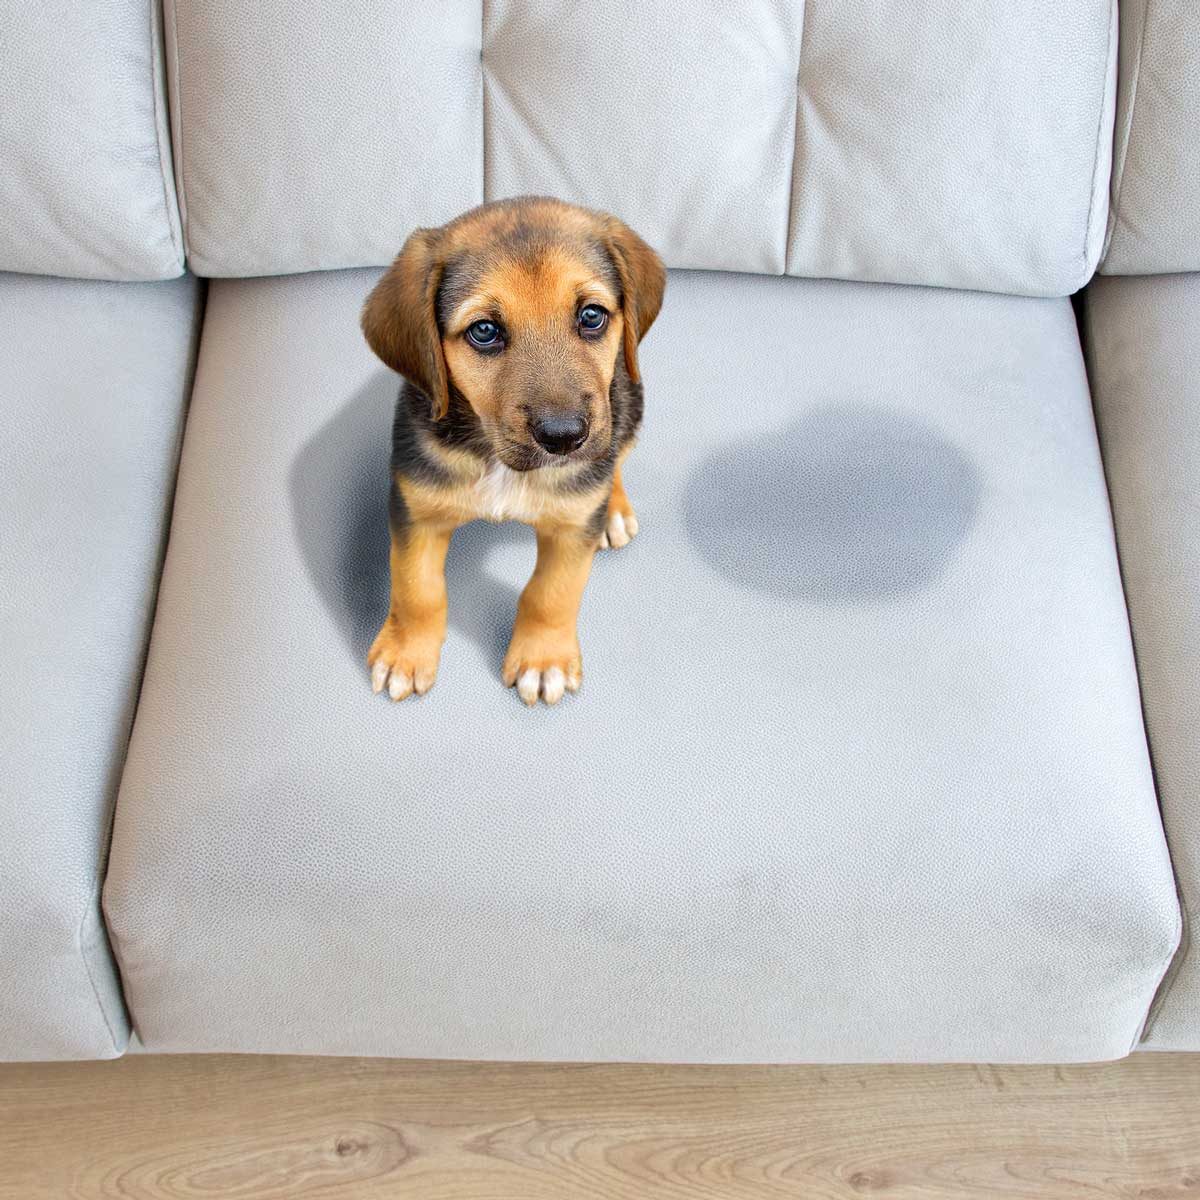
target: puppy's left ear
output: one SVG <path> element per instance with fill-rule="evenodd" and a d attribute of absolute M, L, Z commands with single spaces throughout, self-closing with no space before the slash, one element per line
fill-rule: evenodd
<path fill-rule="evenodd" d="M 640 237 L 620 221 L 610 217 L 606 239 L 606 246 L 617 270 L 623 294 L 622 309 L 624 332 L 623 348 L 627 372 L 633 382 L 641 382 L 637 354 L 638 344 L 650 328 L 660 311 L 666 282 L 665 268 L 657 253 Z"/>
<path fill-rule="evenodd" d="M 430 399 L 434 420 L 445 416 L 449 406 L 447 370 L 436 314 L 436 304 L 445 264 L 441 249 L 442 231 L 438 229 L 417 229 L 407 239 L 400 253 L 367 298 L 361 316 L 361 326 L 368 343 L 381 360 L 422 390 Z"/>

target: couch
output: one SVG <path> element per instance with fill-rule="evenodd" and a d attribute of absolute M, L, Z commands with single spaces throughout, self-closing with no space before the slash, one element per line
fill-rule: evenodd
<path fill-rule="evenodd" d="M 1199 899 L 1200 563 L 1200 15 L 1181 0 L 983 3 L 748 0 L 736 6 L 579 6 L 556 0 L 358 0 L 353 4 L 3 1 L 0 130 L 0 563 L 3 642 L 0 1059 L 114 1057 L 128 1049 L 600 1061 L 1070 1061 L 1120 1057 L 1139 1047 L 1200 1049 L 1200 973 L 1182 917 Z M 491 198 L 544 193 L 617 212 L 661 251 L 671 271 L 664 312 L 642 348 L 648 420 L 625 474 L 644 532 L 598 562 L 581 617 L 589 674 L 582 692 L 554 710 L 528 711 L 499 682 L 500 657 L 534 543 L 524 527 L 472 525 L 457 534 L 449 561 L 450 631 L 436 690 L 399 706 L 371 693 L 364 656 L 386 607 L 388 430 L 399 379 L 372 357 L 356 325 L 361 302 L 408 232 Z"/>

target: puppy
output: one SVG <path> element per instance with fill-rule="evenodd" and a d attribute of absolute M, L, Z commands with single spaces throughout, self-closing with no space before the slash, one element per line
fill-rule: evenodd
<path fill-rule="evenodd" d="M 596 548 L 625 546 L 639 525 L 622 483 L 620 466 L 633 445 L 644 410 L 637 347 L 659 313 L 665 285 L 664 267 L 654 251 L 618 219 L 550 199 L 522 198 L 480 206 L 440 228 L 416 230 L 365 302 L 361 327 L 373 351 L 404 378 L 394 420 L 390 509 L 391 608 L 368 656 L 373 688 L 398 700 L 428 692 L 435 680 L 446 627 L 445 559 L 454 528 L 473 519 L 518 520 L 535 527 L 537 566 L 521 596 L 501 678 L 528 705 L 553 704 L 582 684 L 582 662 L 575 624 Z"/>

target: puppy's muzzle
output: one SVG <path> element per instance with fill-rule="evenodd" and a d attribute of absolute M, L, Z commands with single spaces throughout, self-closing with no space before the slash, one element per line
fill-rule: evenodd
<path fill-rule="evenodd" d="M 562 456 L 572 453 L 584 444 L 589 434 L 589 422 L 584 414 L 565 412 L 547 412 L 532 417 L 529 422 L 530 432 L 537 445 L 550 454 Z"/>

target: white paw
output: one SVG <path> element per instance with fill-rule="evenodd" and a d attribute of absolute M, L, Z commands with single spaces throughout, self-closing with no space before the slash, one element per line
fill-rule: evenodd
<path fill-rule="evenodd" d="M 582 665 L 577 646 L 557 647 L 523 639 L 519 643 L 515 637 L 503 667 L 502 678 L 506 686 L 515 688 L 520 699 L 528 706 L 535 706 L 540 700 L 549 705 L 559 704 L 566 692 L 578 692 L 582 681 Z"/>
<path fill-rule="evenodd" d="M 547 705 L 556 705 L 562 699 L 565 692 L 575 693 L 579 689 L 581 681 L 578 672 L 555 666 L 551 666 L 543 671 L 533 668 L 527 668 L 521 672 L 516 681 L 516 688 L 519 698 L 528 706 L 535 706 L 540 698 Z"/>
<path fill-rule="evenodd" d="M 376 694 L 386 691 L 392 700 L 399 701 L 414 695 L 423 695 L 430 690 L 436 679 L 440 650 L 440 639 L 436 637 L 416 637 L 388 618 L 371 648 L 368 660 L 371 671 L 371 686 Z"/>
<path fill-rule="evenodd" d="M 600 538 L 600 549 L 619 549 L 627 545 L 637 535 L 639 528 L 637 517 L 631 510 L 624 513 L 614 510 L 609 512 L 605 529 Z"/>

